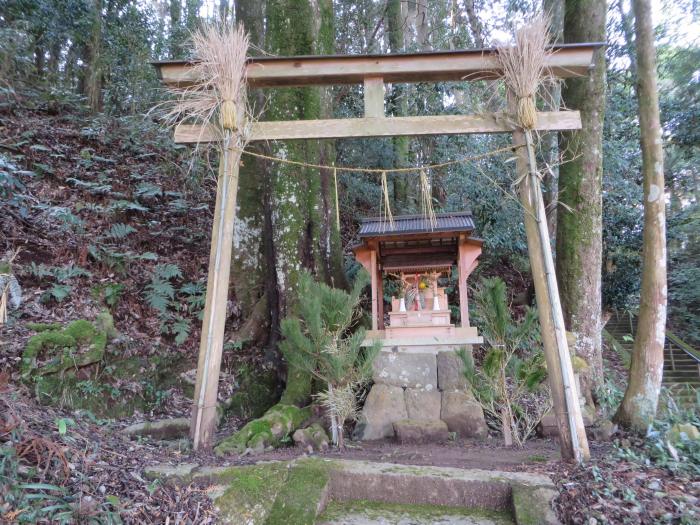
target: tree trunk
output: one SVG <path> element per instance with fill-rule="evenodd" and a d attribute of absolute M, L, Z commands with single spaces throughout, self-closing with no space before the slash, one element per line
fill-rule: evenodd
<path fill-rule="evenodd" d="M 92 113 L 96 113 L 101 110 L 102 102 L 102 78 L 101 55 L 102 33 L 102 0 L 94 0 L 94 10 L 92 14 L 93 18 L 91 28 L 91 34 L 89 44 L 88 42 L 87 57 L 88 61 L 85 85 L 85 94 L 87 98 L 88 105 Z"/>
<path fill-rule="evenodd" d="M 301 270 L 309 270 L 327 283 L 346 287 L 342 261 L 342 250 L 339 233 L 335 226 L 335 202 L 333 196 L 332 173 L 244 157 L 240 180 L 240 205 L 237 219 L 232 270 L 232 283 L 242 319 L 248 318 L 263 297 L 267 302 L 269 311 L 267 341 L 255 341 L 268 347 L 268 356 L 273 363 L 279 361 L 276 346 L 279 336 L 279 321 L 294 304 L 298 276 Z M 333 52 L 332 7 L 330 0 L 320 2 L 283 0 L 268 0 L 267 4 L 249 0 L 237 0 L 236 15 L 250 33 L 252 44 L 276 55 L 328 54 Z M 325 118 L 330 115 L 327 90 L 318 88 L 292 88 L 271 91 L 261 119 L 266 120 Z M 330 142 L 289 141 L 257 147 L 266 154 L 306 162 L 329 164 L 333 162 L 334 150 Z M 280 403 L 302 405 L 308 402 L 311 390 L 311 377 L 304 373 L 290 369 L 286 375 L 287 386 Z M 253 101 L 261 109 L 264 100 Z"/>
<path fill-rule="evenodd" d="M 388 44 L 390 53 L 399 53 L 404 51 L 404 36 L 406 19 L 402 12 L 402 0 L 388 0 L 386 12 Z M 388 100 L 388 113 L 392 116 L 406 116 L 408 109 L 408 101 L 405 84 L 392 84 Z M 405 210 L 407 205 L 408 191 L 407 177 L 396 174 L 393 178 L 394 200 L 394 206 L 399 213 Z M 408 164 L 409 144 L 409 137 L 395 137 L 392 139 L 393 145 L 394 167 L 404 167 Z"/>
<path fill-rule="evenodd" d="M 181 13 L 182 13 L 181 0 L 170 0 L 169 8 L 170 20 L 169 45 L 170 57 L 171 59 L 181 58 L 182 50 L 182 42 Z"/>
<path fill-rule="evenodd" d="M 637 94 L 641 140 L 644 208 L 644 221 L 642 267 L 642 278 L 638 324 L 631 364 L 629 383 L 622 403 L 616 415 L 616 421 L 643 434 L 656 414 L 662 378 L 667 302 L 665 201 L 663 155 L 656 71 L 656 61 L 654 43 L 654 28 L 652 24 L 652 9 L 650 0 L 634 0 L 633 5 L 635 20 L 637 80 Z"/>
<path fill-rule="evenodd" d="M 543 196 L 547 213 L 547 221 L 551 238 L 555 241 L 556 237 L 556 207 L 558 195 L 559 161 L 558 136 L 557 132 L 541 133 L 541 146 L 542 156 L 546 166 L 543 175 Z M 553 37 L 554 43 L 561 43 L 563 39 L 564 19 L 564 0 L 543 0 L 543 10 L 550 15 L 550 30 Z M 559 111 L 561 103 L 561 84 L 553 83 L 546 88 L 547 110 L 552 111 Z"/>
<path fill-rule="evenodd" d="M 38 79 L 42 79 L 44 76 L 45 52 L 40 42 L 42 39 L 42 35 L 35 36 L 34 51 L 34 58 L 35 72 Z"/>
<path fill-rule="evenodd" d="M 199 15 L 202 4 L 202 0 L 186 0 L 186 22 L 185 24 L 187 29 L 190 33 L 195 31 L 199 24 L 200 19 Z"/>
<path fill-rule="evenodd" d="M 567 107 L 580 110 L 583 128 L 576 132 L 565 132 L 560 135 L 560 150 L 577 157 L 560 166 L 556 243 L 557 251 L 556 268 L 566 327 L 576 335 L 575 352 L 587 361 L 589 368 L 582 378 L 584 395 L 590 400 L 595 387 L 601 383 L 603 372 L 601 331 L 602 203 L 602 143 L 605 91 L 605 50 L 601 48 L 595 51 L 594 68 L 589 77 L 568 80 L 561 94 Z M 605 40 L 606 0 L 567 0 L 564 21 L 564 42 L 596 42 Z"/>
<path fill-rule="evenodd" d="M 484 44 L 483 27 L 477 15 L 473 0 L 465 0 L 465 8 L 475 48 L 483 48 Z"/>
<path fill-rule="evenodd" d="M 630 61 L 629 73 L 633 78 L 637 78 L 637 59 L 635 55 L 633 16 L 632 10 L 628 11 L 625 8 L 625 4 L 624 0 L 618 0 L 616 5 L 620 18 L 622 31 L 627 49 L 627 55 Z"/>
<path fill-rule="evenodd" d="M 269 305 L 268 354 L 283 373 L 283 365 L 276 348 L 279 335 L 279 320 L 294 306 L 300 272 L 308 269 L 320 279 L 337 286 L 346 286 L 339 233 L 335 227 L 335 206 L 331 193 L 333 173 L 244 157 L 239 190 L 240 206 L 235 230 L 231 280 L 244 318 L 264 301 Z M 268 0 L 262 3 L 251 0 L 236 0 L 236 15 L 251 34 L 251 43 L 275 55 L 300 55 L 329 54 L 333 52 L 332 0 Z M 330 115 L 328 90 L 316 88 L 289 88 L 271 91 L 262 120 L 285 120 L 322 118 Z M 332 163 L 334 150 L 329 142 L 288 141 L 283 143 L 267 144 L 262 151 L 269 155 L 292 160 L 326 164 Z M 291 405 L 304 406 L 310 401 L 312 390 L 312 375 L 298 369 L 288 369 L 286 373 L 286 386 L 279 403 L 268 410 L 261 420 L 270 421 L 279 413 L 288 413 Z M 276 445 L 281 436 L 269 437 L 254 421 L 227 439 L 224 443 L 233 443 L 239 452 L 250 446 Z M 311 415 L 307 408 L 304 416 L 292 422 L 285 422 L 284 434 L 290 434 Z M 262 106 L 263 99 L 257 99 L 258 111 Z"/>

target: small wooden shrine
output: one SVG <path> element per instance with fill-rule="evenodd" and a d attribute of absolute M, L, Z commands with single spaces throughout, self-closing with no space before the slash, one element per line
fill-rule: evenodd
<path fill-rule="evenodd" d="M 392 224 L 385 218 L 369 218 L 362 221 L 359 232 L 360 243 L 353 248 L 354 256 L 371 275 L 372 319 L 372 330 L 368 332 L 368 339 L 381 340 L 384 346 L 421 350 L 428 346 L 436 351 L 446 346 L 453 347 L 482 343 L 475 327 L 469 326 L 467 279 L 477 265 L 483 242 L 473 235 L 475 227 L 471 213 L 466 212 L 436 214 L 434 222 L 419 214 L 394 217 Z M 444 286 L 440 286 L 440 277 L 449 277 L 455 264 L 458 272 L 459 307 L 461 326 L 457 327 L 451 321 L 451 312 Z M 399 289 L 398 296 L 392 297 L 389 313 L 385 315 L 383 282 L 385 277 L 396 280 Z"/>

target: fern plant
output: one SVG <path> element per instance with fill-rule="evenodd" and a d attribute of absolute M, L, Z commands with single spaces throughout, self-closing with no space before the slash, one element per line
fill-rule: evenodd
<path fill-rule="evenodd" d="M 378 345 L 362 347 L 366 331 L 362 328 L 353 329 L 361 314 L 360 295 L 370 278 L 364 270 L 357 277 L 351 293 L 316 282 L 308 272 L 301 275 L 299 283 L 299 298 L 295 314 L 284 319 L 281 323 L 281 331 L 284 338 L 279 346 L 290 366 L 306 371 L 327 385 L 327 390 L 318 396 L 319 401 L 329 410 L 334 445 L 344 448 L 343 426 L 345 421 L 357 416 L 357 392 L 370 377 L 372 363 L 379 349 Z"/>
<path fill-rule="evenodd" d="M 546 382 L 546 370 L 543 353 L 539 343 L 539 329 L 536 310 L 529 308 L 519 322 L 514 321 L 508 307 L 505 282 L 497 277 L 484 280 L 477 291 L 476 298 L 481 321 L 480 327 L 488 346 L 480 367 L 476 367 L 471 355 L 462 350 L 459 354 L 464 364 L 464 374 L 472 386 L 475 397 L 489 416 L 499 422 L 506 446 L 516 445 L 522 446 L 546 411 L 551 408 L 551 399 Z"/>
<path fill-rule="evenodd" d="M 51 267 L 42 263 L 37 265 L 32 261 L 28 270 L 30 274 L 41 279 L 50 278 L 50 286 L 39 299 L 43 302 L 47 302 L 53 299 L 60 303 L 71 295 L 73 289 L 72 280 L 79 278 L 92 276 L 91 272 L 72 263 L 59 267 Z"/>
<path fill-rule="evenodd" d="M 191 332 L 191 315 L 196 315 L 201 321 L 205 299 L 205 288 L 202 282 L 188 282 L 177 288 L 175 280 L 183 278 L 180 268 L 175 264 L 168 263 L 155 265 L 150 281 L 144 289 L 143 295 L 148 305 L 158 312 L 161 333 L 173 336 L 176 344 L 181 345 L 188 339 Z"/>

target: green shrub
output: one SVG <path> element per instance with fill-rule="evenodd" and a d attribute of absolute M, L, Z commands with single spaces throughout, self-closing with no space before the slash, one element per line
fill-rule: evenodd
<path fill-rule="evenodd" d="M 543 352 L 539 343 L 539 330 L 536 310 L 527 309 L 524 318 L 518 322 L 514 321 L 508 307 L 505 282 L 499 278 L 490 278 L 483 281 L 477 291 L 476 300 L 480 315 L 480 328 L 488 346 L 480 366 L 476 367 L 471 355 L 462 350 L 459 354 L 464 364 L 464 373 L 471 385 L 475 396 L 489 417 L 497 421 L 503 434 L 506 445 L 516 444 L 520 447 L 532 433 L 544 414 L 551 408 L 551 397 L 545 381 L 546 371 Z"/>

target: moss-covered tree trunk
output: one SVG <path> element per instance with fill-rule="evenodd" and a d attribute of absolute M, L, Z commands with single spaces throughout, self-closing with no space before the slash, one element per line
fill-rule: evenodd
<path fill-rule="evenodd" d="M 299 271 L 309 269 L 325 282 L 345 287 L 340 238 L 335 221 L 333 173 L 244 157 L 240 173 L 240 201 L 234 241 L 234 257 L 232 271 L 232 286 L 243 321 L 236 338 L 258 344 L 266 344 L 271 355 L 275 355 L 279 321 L 294 304 Z M 253 45 L 275 55 L 307 55 L 332 53 L 334 47 L 332 1 L 286 0 L 269 0 L 263 3 L 250 0 L 238 0 L 236 4 L 237 17 L 249 31 Z M 328 92 L 319 88 L 288 88 L 266 91 L 267 101 L 258 94 L 254 102 L 258 108 L 265 107 L 262 120 L 290 120 L 323 118 L 330 115 Z M 249 146 L 266 154 L 293 160 L 329 164 L 333 161 L 334 149 L 332 143 L 315 141 L 290 141 Z M 281 402 L 288 404 L 302 404 L 307 401 L 310 391 L 310 378 L 290 371 L 287 378 L 287 388 Z"/>
<path fill-rule="evenodd" d="M 566 326 L 576 335 L 575 352 L 587 361 L 589 368 L 582 378 L 584 392 L 590 400 L 591 393 L 602 378 L 601 304 L 602 226 L 602 143 L 605 91 L 605 61 L 604 48 L 595 51 L 594 68 L 588 77 L 568 80 L 562 91 L 562 98 L 568 108 L 580 110 L 583 127 L 580 131 L 562 133 L 560 137 L 560 150 L 574 153 L 576 158 L 560 166 L 556 243 L 556 270 Z M 606 0 L 567 0 L 565 5 L 564 28 L 564 40 L 568 43 L 605 41 Z"/>
<path fill-rule="evenodd" d="M 386 9 L 387 29 L 387 36 L 390 53 L 399 53 L 404 51 L 406 16 L 402 7 L 404 3 L 400 0 L 388 0 Z M 406 116 L 408 112 L 408 102 L 407 85 L 395 83 L 391 88 L 388 101 L 388 113 L 393 116 Z M 393 179 L 394 199 L 394 205 L 399 213 L 406 210 L 408 198 L 408 187 L 407 178 L 403 175 L 395 175 Z M 409 144 L 409 137 L 395 137 L 392 139 L 393 145 L 394 167 L 404 167 L 408 164 Z"/>
<path fill-rule="evenodd" d="M 327 283 L 342 287 L 347 286 L 343 268 L 341 240 L 336 225 L 333 192 L 333 173 L 245 157 L 240 171 L 239 206 L 234 242 L 234 259 L 232 265 L 232 286 L 244 320 L 237 337 L 255 339 L 254 343 L 267 345 L 270 355 L 278 357 L 279 321 L 294 307 L 301 271 L 309 270 Z M 268 0 L 263 3 L 252 0 L 236 0 L 237 16 L 251 34 L 251 43 L 274 55 L 311 55 L 332 53 L 334 45 L 332 0 Z M 279 403 L 268 410 L 262 418 L 252 421 L 217 446 L 217 453 L 241 452 L 248 448 L 256 450 L 275 445 L 308 418 L 311 411 L 299 409 L 310 401 L 312 386 L 311 375 L 298 369 L 286 369 L 286 364 L 279 359 L 274 359 L 281 372 L 286 372 L 286 386 Z M 330 116 L 329 93 L 324 89 L 311 87 L 269 90 L 267 100 L 256 98 L 257 108 L 266 108 L 262 120 L 318 119 Z M 288 141 L 248 146 L 271 156 L 310 163 L 333 164 L 334 145 L 327 141 Z"/>
<path fill-rule="evenodd" d="M 667 302 L 665 202 L 663 153 L 656 72 L 656 60 L 654 44 L 654 28 L 652 23 L 651 4 L 649 0 L 634 0 L 633 5 L 635 20 L 637 79 L 637 90 L 642 158 L 644 220 L 641 293 L 637 332 L 634 343 L 628 388 L 616 416 L 617 421 L 643 434 L 656 413 L 662 380 Z"/>

